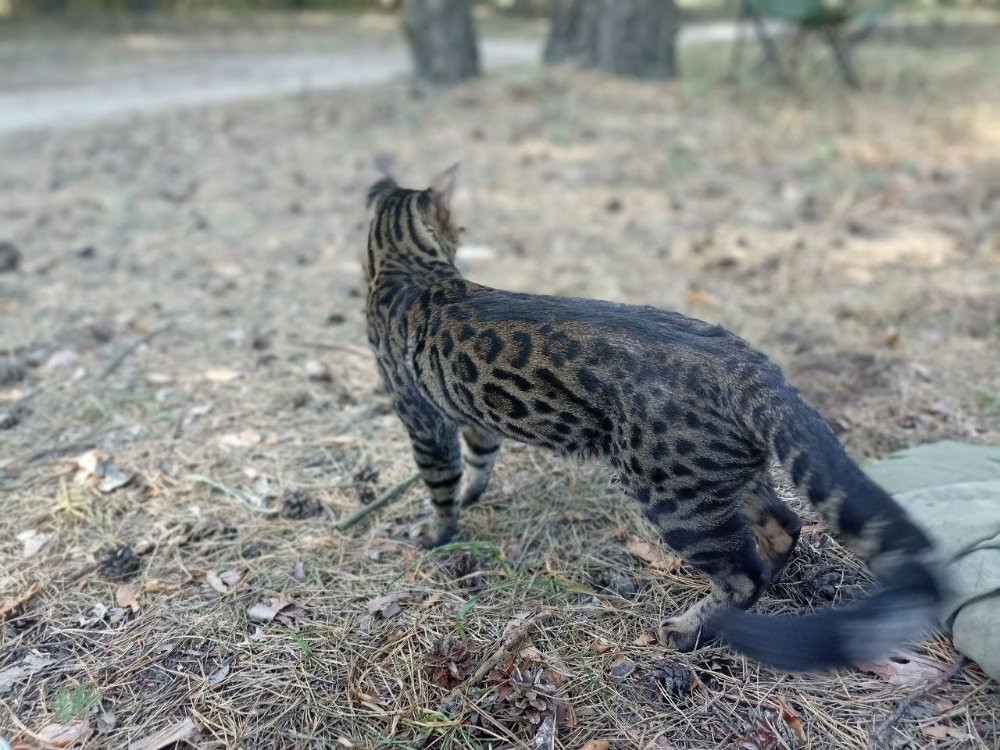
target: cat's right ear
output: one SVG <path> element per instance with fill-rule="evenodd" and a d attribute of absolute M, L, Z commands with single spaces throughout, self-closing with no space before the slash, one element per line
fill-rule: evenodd
<path fill-rule="evenodd" d="M 397 183 L 390 177 L 386 176 L 379 180 L 370 187 L 367 193 L 367 201 L 366 205 L 370 209 L 374 208 L 377 211 L 385 197 L 398 188 Z"/>

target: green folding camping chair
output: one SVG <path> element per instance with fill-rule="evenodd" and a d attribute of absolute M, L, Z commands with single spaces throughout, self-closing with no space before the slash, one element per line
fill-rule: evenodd
<path fill-rule="evenodd" d="M 870 34 L 877 24 L 887 16 L 895 0 L 875 0 L 871 3 L 853 2 L 832 3 L 828 0 L 741 0 L 739 24 L 749 23 L 762 47 L 767 61 L 771 65 L 782 83 L 790 80 L 781 61 L 777 48 L 765 22 L 769 20 L 778 20 L 795 26 L 799 34 L 813 33 L 821 37 L 830 47 L 839 70 L 846 84 L 854 89 L 860 86 L 850 58 L 851 49 Z M 742 57 L 743 33 L 736 40 L 732 64 L 734 73 Z"/>

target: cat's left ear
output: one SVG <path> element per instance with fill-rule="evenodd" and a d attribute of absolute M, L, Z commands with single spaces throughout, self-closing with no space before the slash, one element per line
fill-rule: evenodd
<path fill-rule="evenodd" d="M 429 189 L 435 208 L 446 213 L 450 213 L 451 202 L 456 183 L 456 173 L 460 164 L 456 163 L 441 173 L 433 180 Z"/>
<path fill-rule="evenodd" d="M 374 183 L 368 190 L 366 204 L 369 209 L 373 208 L 378 211 L 384 198 L 398 188 L 396 182 L 390 177 L 386 176 Z"/>

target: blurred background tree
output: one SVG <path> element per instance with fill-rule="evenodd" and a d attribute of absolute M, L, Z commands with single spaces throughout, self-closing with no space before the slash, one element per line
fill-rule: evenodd
<path fill-rule="evenodd" d="M 680 23 L 680 15 L 674 0 L 552 0 L 551 5 L 551 26 L 543 55 L 548 63 L 574 59 L 587 67 L 595 67 L 606 72 L 638 78 L 670 78 L 677 74 L 676 39 Z"/>
<path fill-rule="evenodd" d="M 403 16 L 403 30 L 413 58 L 414 70 L 418 78 L 435 83 L 454 83 L 479 75 L 479 45 L 476 35 L 476 26 L 472 18 L 472 5 L 466 0 L 406 0 Z"/>
<path fill-rule="evenodd" d="M 450 84 L 476 76 L 480 73 L 479 50 L 471 3 L 466 0 L 406 0 L 403 17 L 403 29 L 412 55 L 416 75 L 423 80 L 439 84 Z"/>

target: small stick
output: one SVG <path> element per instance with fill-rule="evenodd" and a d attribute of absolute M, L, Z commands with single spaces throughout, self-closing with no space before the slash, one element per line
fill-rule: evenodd
<path fill-rule="evenodd" d="M 483 662 L 479 666 L 465 683 L 467 693 L 472 686 L 483 678 L 498 665 L 503 658 L 518 648 L 522 642 L 528 638 L 532 631 L 553 617 L 553 611 L 542 611 L 530 617 L 520 624 L 512 628 L 503 641 L 499 649 L 489 658 Z"/>
<path fill-rule="evenodd" d="M 348 343 L 343 344 L 339 343 L 307 340 L 297 340 L 292 342 L 300 346 L 312 348 L 340 351 L 355 354 L 362 357 L 371 358 L 372 354 L 371 350 L 360 346 Z"/>
<path fill-rule="evenodd" d="M 279 512 L 279 509 L 268 509 L 257 506 L 250 497 L 221 483 L 203 475 L 195 474 L 190 474 L 185 477 L 186 481 L 198 484 L 205 484 L 223 493 L 247 506 L 250 510 L 268 515 L 273 515 Z"/>
<path fill-rule="evenodd" d="M 335 523 L 335 528 L 342 531 L 352 527 L 372 513 L 402 497 L 405 493 L 420 477 L 419 472 L 414 474 L 385 491 L 382 495 L 353 513 Z"/>
<path fill-rule="evenodd" d="M 139 337 L 120 351 L 107 363 L 98 376 L 100 380 L 104 380 L 112 373 L 136 350 L 142 345 L 148 342 L 157 336 L 173 327 L 173 321 L 151 330 Z"/>
<path fill-rule="evenodd" d="M 948 670 L 907 697 L 899 703 L 890 716 L 873 731 L 869 739 L 869 749 L 881 746 L 883 737 L 903 716 L 906 711 L 918 700 L 946 684 L 965 667 L 966 660 L 965 656 L 960 655 Z"/>

